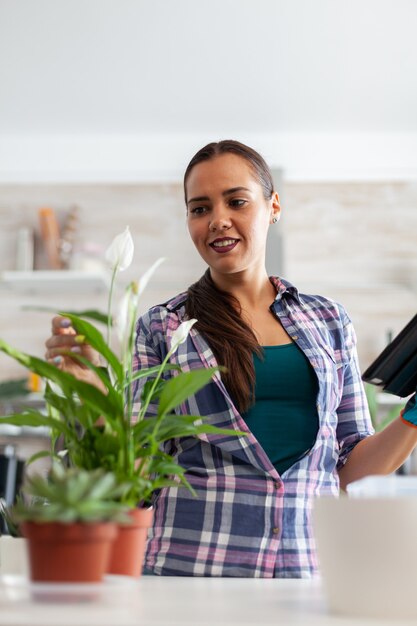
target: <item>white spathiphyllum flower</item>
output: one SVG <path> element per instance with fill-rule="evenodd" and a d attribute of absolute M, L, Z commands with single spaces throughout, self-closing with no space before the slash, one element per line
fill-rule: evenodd
<path fill-rule="evenodd" d="M 126 331 L 128 325 L 129 313 L 129 303 L 131 295 L 129 287 L 125 292 L 120 302 L 119 309 L 115 320 L 115 324 L 119 340 L 122 344 Z"/>
<path fill-rule="evenodd" d="M 133 280 L 128 286 L 120 303 L 119 310 L 115 322 L 118 335 L 122 350 L 122 358 L 124 361 L 126 356 L 125 351 L 129 350 L 131 337 L 136 320 L 139 296 L 138 291 L 138 283 Z"/>
<path fill-rule="evenodd" d="M 135 315 L 137 309 L 139 297 L 141 296 L 155 271 L 166 258 L 161 257 L 147 270 L 137 282 L 133 282 L 128 286 L 120 303 L 118 313 L 115 322 L 119 339 L 122 344 L 130 325 L 132 315 Z"/>
<path fill-rule="evenodd" d="M 105 253 L 105 258 L 112 270 L 123 271 L 127 269 L 132 263 L 134 251 L 134 244 L 128 225 L 123 232 L 115 237 Z"/>
<path fill-rule="evenodd" d="M 156 260 L 152 266 L 142 275 L 138 282 L 138 297 L 140 297 L 144 291 L 149 281 L 156 270 L 162 263 L 166 260 L 165 257 L 161 257 Z"/>
<path fill-rule="evenodd" d="M 177 350 L 178 346 L 185 342 L 189 334 L 192 327 L 197 321 L 195 318 L 182 322 L 178 328 L 174 332 L 172 336 L 170 353 L 172 354 Z"/>

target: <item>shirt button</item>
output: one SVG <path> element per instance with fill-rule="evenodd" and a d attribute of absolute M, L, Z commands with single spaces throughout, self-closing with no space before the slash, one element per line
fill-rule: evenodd
<path fill-rule="evenodd" d="M 291 336 L 291 338 L 294 342 L 295 341 L 298 339 L 298 335 L 293 335 L 295 336 Z"/>
<path fill-rule="evenodd" d="M 320 404 L 318 402 L 316 406 L 318 412 L 320 412 L 321 408 Z"/>
<path fill-rule="evenodd" d="M 273 528 L 272 529 L 272 533 L 274 534 L 278 534 L 280 530 L 279 527 L 275 527 Z"/>
<path fill-rule="evenodd" d="M 283 484 L 279 481 L 277 481 L 274 483 L 274 487 L 277 489 L 280 489 L 282 485 Z"/>

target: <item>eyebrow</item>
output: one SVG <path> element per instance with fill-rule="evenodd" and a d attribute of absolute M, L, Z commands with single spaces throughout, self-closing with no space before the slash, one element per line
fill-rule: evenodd
<path fill-rule="evenodd" d="M 239 191 L 245 191 L 250 192 L 250 190 L 249 189 L 242 186 L 239 186 L 223 191 L 222 194 L 224 197 Z M 207 196 L 198 196 L 200 197 L 195 197 L 188 200 L 187 203 L 188 204 L 193 202 L 208 201 L 211 199 Z"/>

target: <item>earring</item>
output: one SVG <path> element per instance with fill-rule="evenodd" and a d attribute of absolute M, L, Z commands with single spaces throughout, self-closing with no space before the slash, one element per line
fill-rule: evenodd
<path fill-rule="evenodd" d="M 278 222 L 278 218 L 276 217 L 275 216 L 272 220 L 273 225 L 274 224 Z"/>

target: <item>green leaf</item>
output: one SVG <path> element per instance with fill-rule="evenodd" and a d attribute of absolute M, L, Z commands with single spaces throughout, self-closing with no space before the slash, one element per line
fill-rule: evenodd
<path fill-rule="evenodd" d="M 93 498 L 98 499 L 102 497 L 112 489 L 114 489 L 115 485 L 115 478 L 113 474 L 107 473 L 100 477 L 90 491 L 90 497 Z"/>
<path fill-rule="evenodd" d="M 93 325 L 77 316 L 66 312 L 61 312 L 58 314 L 70 319 L 77 333 L 86 337 L 88 344 L 103 356 L 114 372 L 119 384 L 122 385 L 124 376 L 122 365 L 114 352 L 110 349 L 101 333 Z"/>
<path fill-rule="evenodd" d="M 0 417 L 0 424 L 7 424 L 24 427 L 37 427 L 44 426 L 56 431 L 61 434 L 69 434 L 68 429 L 64 423 L 60 421 L 42 414 L 36 411 L 28 410 L 29 411 L 18 414 L 14 414 L 4 417 Z"/>
<path fill-rule="evenodd" d="M 204 422 L 204 416 L 196 416 L 171 414 L 165 416 L 158 424 L 157 431 L 155 436 L 158 444 L 163 443 L 168 440 L 183 437 L 197 436 L 200 434 L 208 434 L 230 436 L 247 436 L 248 433 L 241 431 L 237 431 L 233 428 L 221 428 Z M 154 430 L 151 423 L 148 428 L 149 433 Z M 148 423 L 151 420 L 143 420 Z M 140 434 L 143 436 L 143 432 Z"/>
<path fill-rule="evenodd" d="M 28 458 L 25 462 L 27 466 L 31 464 L 37 460 L 42 458 L 51 457 L 51 451 L 49 450 L 43 450 L 34 454 Z"/>
<path fill-rule="evenodd" d="M 120 405 L 121 406 L 123 405 L 123 401 L 121 401 L 121 397 L 115 389 L 113 385 L 105 368 L 98 367 L 93 364 L 87 359 L 81 355 L 68 351 L 68 355 L 72 357 L 71 358 L 80 362 L 86 367 L 92 371 L 96 374 L 103 384 L 107 391 L 107 395 L 114 404 L 114 406 Z"/>
<path fill-rule="evenodd" d="M 31 371 L 42 377 L 57 383 L 64 389 L 70 382 L 73 377 L 66 373 L 61 371 L 53 365 L 39 358 L 29 355 L 18 350 L 9 345 L 8 343 L 0 339 L 0 350 L 12 358 Z"/>
<path fill-rule="evenodd" d="M 160 417 L 170 412 L 175 408 L 210 382 L 215 372 L 219 371 L 219 368 L 201 368 L 203 369 L 194 370 L 190 372 L 184 372 L 167 381 L 160 398 L 158 409 L 158 416 Z"/>
<path fill-rule="evenodd" d="M 79 502 L 89 491 L 91 487 L 90 476 L 87 472 L 83 472 L 78 475 L 73 477 L 67 484 L 67 497 L 70 502 L 75 504 Z"/>
<path fill-rule="evenodd" d="M 72 398 L 64 397 L 54 392 L 48 382 L 45 387 L 44 396 L 45 401 L 52 406 L 58 410 L 62 415 L 66 416 L 70 414 L 74 415 L 76 411 L 76 404 Z"/>
<path fill-rule="evenodd" d="M 164 366 L 160 365 L 156 366 L 146 369 L 142 369 L 134 373 L 130 381 L 133 382 L 144 377 L 149 377 L 154 374 L 158 374 L 161 370 L 162 372 L 169 371 L 181 371 L 181 367 L 177 365 L 173 364 L 167 364 Z M 126 381 L 124 386 L 126 387 L 129 383 L 129 381 Z"/>
<path fill-rule="evenodd" d="M 142 390 L 141 397 L 142 402 L 149 400 L 149 402 L 155 402 L 161 395 L 163 389 L 166 383 L 166 380 L 159 380 L 154 389 L 152 393 L 151 392 L 153 387 L 155 383 L 155 378 L 150 378 L 152 379 L 147 380 Z"/>
<path fill-rule="evenodd" d="M 103 469 L 97 469 L 92 471 L 76 468 L 66 468 L 55 463 L 47 478 L 38 474 L 27 476 L 24 491 L 26 495 L 31 496 L 32 500 L 20 501 L 16 507 L 17 519 L 29 519 L 37 521 L 86 521 L 116 519 L 121 519 L 121 515 L 126 511 L 126 506 L 121 504 L 120 499 L 130 485 L 118 483 L 113 473 L 105 473 Z"/>
<path fill-rule="evenodd" d="M 104 394 L 94 386 L 79 380 L 70 374 L 60 370 L 53 365 L 36 357 L 31 356 L 15 349 L 4 341 L 0 339 L 0 349 L 20 363 L 28 369 L 36 373 L 46 379 L 56 383 L 62 390 L 66 397 L 70 397 L 72 392 L 77 393 L 82 400 L 92 408 L 102 412 L 106 417 L 110 418 L 123 412 L 123 400 L 115 394 Z M 120 372 L 122 368 L 117 361 Z"/>

